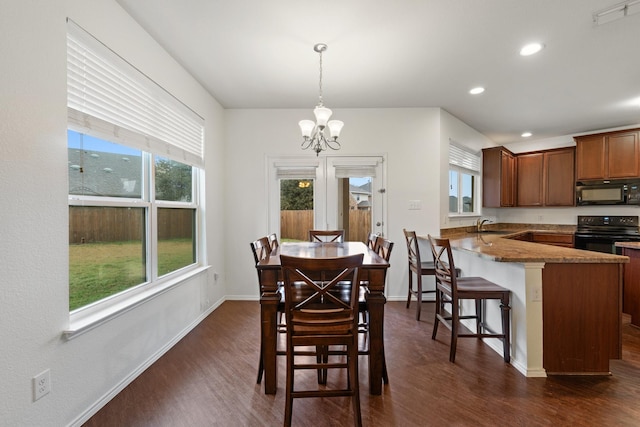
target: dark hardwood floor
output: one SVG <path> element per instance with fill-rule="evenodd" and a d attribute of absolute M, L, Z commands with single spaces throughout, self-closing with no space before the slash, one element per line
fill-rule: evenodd
<path fill-rule="evenodd" d="M 390 383 L 384 387 L 382 396 L 369 396 L 367 366 L 363 355 L 360 360 L 361 401 L 363 424 L 371 426 L 640 426 L 640 330 L 625 323 L 623 330 L 623 360 L 611 361 L 612 376 L 526 378 L 502 360 L 501 356 L 476 339 L 459 339 L 455 365 L 448 361 L 448 331 L 443 327 L 436 341 L 430 338 L 433 322 L 433 304 L 424 304 L 421 322 L 415 321 L 415 307 L 407 310 L 402 302 L 391 302 L 386 304 L 385 321 L 386 353 Z M 88 421 L 85 426 L 277 426 L 283 424 L 285 384 L 284 356 L 279 358 L 278 391 L 275 396 L 265 395 L 263 386 L 256 383 L 259 336 L 259 302 L 227 301 Z M 298 399 L 294 402 L 293 423 L 297 426 L 334 426 L 353 425 L 349 398 Z"/>

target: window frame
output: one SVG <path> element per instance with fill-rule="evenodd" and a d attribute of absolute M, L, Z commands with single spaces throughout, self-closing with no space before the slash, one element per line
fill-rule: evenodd
<path fill-rule="evenodd" d="M 480 210 L 479 195 L 481 154 L 451 139 L 449 141 L 449 150 L 447 196 L 447 209 L 449 218 L 464 217 L 475 217 L 481 215 Z M 464 212 L 463 193 L 462 189 L 463 175 L 472 176 L 472 198 L 473 204 L 471 212 Z M 457 188 L 457 211 L 452 213 L 449 209 L 450 205 L 449 200 L 452 183 L 451 178 L 452 172 L 456 172 L 458 177 Z"/>
<path fill-rule="evenodd" d="M 456 172 L 458 177 L 457 188 L 457 212 L 448 211 L 448 217 L 455 217 L 476 216 L 480 215 L 478 200 L 478 184 L 480 175 L 471 171 L 451 165 L 449 165 L 449 190 L 451 186 L 451 172 Z M 472 176 L 472 194 L 473 208 L 471 212 L 464 212 L 463 205 L 463 196 L 462 189 L 463 175 Z M 451 195 L 449 191 L 447 193 L 447 198 Z"/>
<path fill-rule="evenodd" d="M 71 320 L 93 316 L 102 311 L 107 310 L 112 306 L 117 306 L 155 289 L 161 290 L 163 284 L 172 282 L 201 268 L 204 264 L 201 254 L 204 240 L 201 236 L 200 184 L 202 172 L 200 168 L 192 166 L 192 202 L 155 200 L 155 154 L 142 151 L 142 198 L 128 198 L 87 195 L 68 195 L 68 206 L 119 207 L 145 208 L 145 257 L 146 281 L 132 287 L 70 311 Z M 163 275 L 158 275 L 158 245 L 157 212 L 158 208 L 170 208 L 195 210 L 195 228 L 194 232 L 195 262 L 189 265 Z"/>

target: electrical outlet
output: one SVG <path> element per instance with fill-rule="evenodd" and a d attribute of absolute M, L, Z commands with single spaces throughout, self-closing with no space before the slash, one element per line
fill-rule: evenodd
<path fill-rule="evenodd" d="M 46 395 L 50 392 L 51 388 L 50 370 L 48 369 L 33 377 L 33 396 L 34 402 Z"/>
<path fill-rule="evenodd" d="M 532 296 L 531 301 L 534 302 L 538 302 L 542 301 L 541 288 L 535 287 L 537 288 L 532 289 Z"/>

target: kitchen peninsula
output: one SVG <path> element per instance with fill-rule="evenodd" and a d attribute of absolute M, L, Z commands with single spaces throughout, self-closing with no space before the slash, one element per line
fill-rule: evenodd
<path fill-rule="evenodd" d="M 526 233 L 536 233 L 531 229 L 479 232 L 453 232 L 444 228 L 441 235 L 450 239 L 457 267 L 461 268 L 463 276 L 481 276 L 511 290 L 511 325 L 512 337 L 511 364 L 527 377 L 543 377 L 547 375 L 609 375 L 609 359 L 621 359 L 622 280 L 624 263 L 628 262 L 628 257 L 518 240 Z M 488 301 L 486 313 L 488 326 L 500 327 L 499 309 Z M 487 344 L 500 353 L 500 343 L 496 340 L 486 339 Z M 463 312 L 474 308 L 471 304 L 462 306 Z M 545 229 L 544 234 L 554 233 Z"/>

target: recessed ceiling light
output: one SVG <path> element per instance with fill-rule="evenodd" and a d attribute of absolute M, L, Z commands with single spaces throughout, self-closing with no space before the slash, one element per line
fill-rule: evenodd
<path fill-rule="evenodd" d="M 532 135 L 532 133 L 530 132 L 523 132 L 521 135 L 521 136 L 526 138 L 527 137 L 533 136 Z"/>
<path fill-rule="evenodd" d="M 540 51 L 544 46 L 540 43 L 531 43 L 522 47 L 520 51 L 520 55 L 525 56 L 533 55 L 534 54 Z"/>
<path fill-rule="evenodd" d="M 483 93 L 485 90 L 485 88 L 483 87 L 474 87 L 476 88 L 472 88 L 469 92 L 470 94 L 474 94 L 474 95 Z"/>

